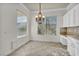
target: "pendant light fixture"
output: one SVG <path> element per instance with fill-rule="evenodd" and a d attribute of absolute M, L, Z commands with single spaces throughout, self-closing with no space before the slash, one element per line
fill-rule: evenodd
<path fill-rule="evenodd" d="M 35 15 L 36 21 L 39 23 L 37 24 L 42 24 L 43 20 L 44 22 L 45 16 L 42 15 L 41 8 L 41 3 L 39 3 L 39 11 L 37 15 L 36 17 Z"/>

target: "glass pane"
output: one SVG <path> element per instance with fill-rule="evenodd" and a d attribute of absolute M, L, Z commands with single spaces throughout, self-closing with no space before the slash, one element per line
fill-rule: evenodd
<path fill-rule="evenodd" d="M 25 15 L 18 15 L 17 18 L 17 36 L 20 36 L 26 34 L 27 28 L 27 19 Z"/>
<path fill-rule="evenodd" d="M 47 19 L 43 20 L 45 21 L 41 23 L 43 24 L 38 24 L 38 34 L 52 34 L 56 35 L 56 30 L 57 18 L 56 16 L 50 16 L 48 17 L 45 18 Z"/>

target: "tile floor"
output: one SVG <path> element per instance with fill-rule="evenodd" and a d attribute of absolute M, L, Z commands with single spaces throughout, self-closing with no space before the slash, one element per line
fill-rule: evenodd
<path fill-rule="evenodd" d="M 16 50 L 16 51 L 9 55 L 12 56 L 69 56 L 68 51 L 67 53 L 66 47 L 58 43 L 48 42 L 43 42 L 35 41 L 31 41 L 27 44 L 26 44 L 20 48 Z"/>

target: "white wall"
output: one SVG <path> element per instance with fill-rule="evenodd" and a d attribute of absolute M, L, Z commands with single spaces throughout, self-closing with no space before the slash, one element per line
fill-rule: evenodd
<path fill-rule="evenodd" d="M 32 39 L 31 40 L 43 41 L 56 42 L 60 42 L 60 39 L 58 35 L 59 35 L 60 31 L 60 23 L 59 23 L 61 19 L 62 21 L 62 17 L 66 11 L 67 10 L 61 9 L 62 10 L 58 9 L 60 10 L 49 11 L 51 10 L 43 12 L 44 15 L 47 16 L 57 16 L 57 29 L 56 27 L 57 33 L 56 31 L 57 35 L 58 36 L 50 35 L 38 35 L 37 32 L 37 28 L 38 24 L 37 23 L 35 20 L 35 18 L 33 18 L 37 15 L 36 11 L 35 14 L 33 11 L 32 16 L 31 22 L 32 20 L 31 24 L 32 22 L 31 27 L 32 27 L 31 31 L 32 35 Z"/>
<path fill-rule="evenodd" d="M 57 27 L 56 32 L 59 40 L 58 40 L 60 43 L 60 29 L 62 25 L 63 17 L 64 16 L 58 16 L 57 19 Z"/>
<path fill-rule="evenodd" d="M 0 4 L 0 35 L 1 33 L 0 38 L 0 55 L 7 55 L 13 51 L 17 48 L 20 47 L 20 46 L 30 40 L 29 39 L 29 37 L 32 35 L 29 34 L 30 30 L 29 31 L 30 27 L 29 24 L 30 24 L 29 20 L 30 22 L 30 11 L 21 4 L 10 4 L 6 3 L 8 4 Z M 18 39 L 16 35 L 16 28 L 17 30 L 16 24 L 16 20 L 17 14 L 16 13 L 16 9 L 18 9 L 24 12 L 28 18 L 29 22 L 28 20 L 28 29 L 27 27 L 28 31 L 27 33 L 28 35 L 27 36 L 22 38 Z"/>
<path fill-rule="evenodd" d="M 15 28 L 16 24 L 16 11 L 15 7 L 16 9 L 15 4 L 9 4 L 11 5 L 7 4 L 0 4 L 1 5 L 0 9 L 1 9 L 0 17 L 1 15 L 0 21 L 1 19 L 1 28 L 0 26 L 1 32 L 1 43 L 0 41 L 1 45 L 1 52 L 0 50 L 1 54 L 1 55 L 5 55 L 7 53 L 11 51 L 11 41 L 15 39 L 16 39 L 16 34 L 15 36 L 16 32 L 15 33 L 16 29 L 16 26 Z"/>
<path fill-rule="evenodd" d="M 1 28 L 0 30 L 0 48 L 1 46 Z M 0 28 L 1 26 L 1 20 L 0 21 Z M 1 12 L 1 8 L 0 9 L 0 14 Z M 0 17 L 1 18 L 1 14 Z M 0 50 L 1 52 L 1 48 Z M 0 6 L 1 7 L 1 4 Z M 0 54 L 1 54 L 1 53 L 0 52 Z"/>

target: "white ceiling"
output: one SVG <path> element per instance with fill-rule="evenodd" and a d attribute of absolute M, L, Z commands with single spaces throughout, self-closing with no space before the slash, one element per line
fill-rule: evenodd
<path fill-rule="evenodd" d="M 65 8 L 70 4 L 68 3 L 43 3 L 41 5 L 43 10 L 44 9 L 54 9 Z M 39 8 L 39 4 L 37 3 L 24 3 L 24 5 L 32 11 L 38 10 Z"/>

